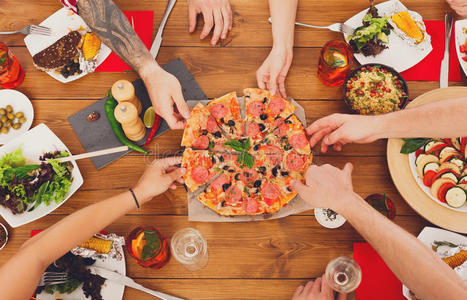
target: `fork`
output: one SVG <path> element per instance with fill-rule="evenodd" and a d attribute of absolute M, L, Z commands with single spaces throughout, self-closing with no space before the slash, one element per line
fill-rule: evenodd
<path fill-rule="evenodd" d="M 36 25 L 31 25 L 33 24 L 25 26 L 23 29 L 22 29 L 18 31 L 5 31 L 1 32 L 0 30 L 0 34 L 12 34 L 21 33 L 26 35 L 33 34 L 37 34 L 49 36 L 52 35 L 52 31 L 50 28 L 42 26 Z"/>
<path fill-rule="evenodd" d="M 44 272 L 38 286 L 45 286 L 59 284 L 64 283 L 66 282 L 68 278 L 68 274 L 64 272 Z"/>
<path fill-rule="evenodd" d="M 336 32 L 340 32 L 349 35 L 353 34 L 355 29 L 350 26 L 345 24 L 346 23 L 335 23 L 328 26 L 318 26 L 306 24 L 298 22 L 295 22 L 295 25 L 311 28 L 323 29 L 327 29 Z M 271 17 L 268 18 L 269 22 L 272 23 L 272 21 Z"/>

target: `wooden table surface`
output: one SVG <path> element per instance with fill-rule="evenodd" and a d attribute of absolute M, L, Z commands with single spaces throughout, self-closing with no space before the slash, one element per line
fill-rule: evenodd
<path fill-rule="evenodd" d="M 141 211 L 126 215 L 105 229 L 126 236 L 132 228 L 143 224 L 156 226 L 167 238 L 181 228 L 190 226 L 198 229 L 207 239 L 209 247 L 209 263 L 204 269 L 194 272 L 188 271 L 173 259 L 161 270 L 144 269 L 127 258 L 127 274 L 147 287 L 190 299 L 289 299 L 298 285 L 307 280 L 321 276 L 329 260 L 340 255 L 352 256 L 352 244 L 364 240 L 348 223 L 336 230 L 325 229 L 317 223 L 311 211 L 281 219 L 254 223 L 210 223 L 188 222 L 186 192 L 182 187 L 174 191 L 168 191 L 143 207 Z M 180 56 L 210 99 L 234 90 L 241 94 L 243 88 L 256 86 L 255 73 L 268 53 L 272 42 L 267 1 L 231 0 L 234 17 L 234 26 L 226 41 L 217 47 L 210 47 L 209 40 L 199 41 L 200 25 L 194 34 L 188 34 L 187 4 L 185 0 L 179 0 L 168 21 L 158 61 L 161 65 Z M 26 73 L 26 79 L 17 89 L 31 98 L 36 113 L 33 126 L 45 122 L 74 154 L 85 151 L 65 118 L 103 97 L 114 81 L 121 79 L 135 80 L 136 73 L 94 73 L 69 84 L 62 84 L 36 69 L 20 35 L 1 37 L 18 57 Z M 10 258 L 28 238 L 32 229 L 45 229 L 72 212 L 132 186 L 144 169 L 145 163 L 143 156 L 132 153 L 101 170 L 96 170 L 90 160 L 81 160 L 78 164 L 85 181 L 80 190 L 61 207 L 49 215 L 19 228 L 10 229 L 10 242 L 0 254 L 0 265 Z M 316 77 L 319 49 L 328 40 L 342 38 L 335 32 L 297 28 L 295 36 L 294 60 L 287 81 L 287 91 L 305 108 L 308 122 L 335 112 L 346 112 L 339 88 L 327 88 Z M 395 203 L 397 215 L 394 221 L 413 234 L 418 234 L 423 227 L 431 224 L 414 212 L 400 196 L 390 178 L 385 157 L 386 140 L 365 145 L 348 145 L 342 153 L 333 152 L 315 157 L 318 163 L 328 163 L 341 167 L 350 160 L 355 166 L 353 179 L 355 191 L 364 197 L 374 192 L 385 192 Z M 297 21 L 321 25 L 343 21 L 368 6 L 368 1 L 302 0 L 299 4 Z M 28 24 L 40 22 L 61 7 L 58 0 L 26 1 L 2 0 L 0 4 L 0 29 L 13 30 Z M 444 0 L 404 0 L 409 9 L 417 11 L 427 20 L 442 20 L 449 9 Z M 122 10 L 151 10 L 155 13 L 154 35 L 166 5 L 166 0 L 116 0 Z M 158 147 L 158 153 L 174 153 L 180 150 L 181 131 L 173 131 L 154 140 L 151 147 Z M 439 87 L 439 82 L 408 82 L 411 99 L 421 94 Z M 123 299 L 154 299 L 149 295 L 127 288 Z"/>

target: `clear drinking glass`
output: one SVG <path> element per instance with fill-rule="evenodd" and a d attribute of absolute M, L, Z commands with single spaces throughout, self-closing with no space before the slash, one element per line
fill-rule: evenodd
<path fill-rule="evenodd" d="M 199 270 L 206 266 L 208 259 L 207 243 L 199 231 L 193 228 L 185 228 L 176 232 L 171 239 L 171 248 L 173 257 L 178 261 L 186 268 L 191 271 Z"/>
<path fill-rule="evenodd" d="M 348 293 L 353 291 L 360 285 L 362 273 L 360 267 L 356 261 L 348 257 L 343 256 L 334 259 L 327 265 L 325 273 L 325 277 L 330 287 L 334 290 L 338 292 Z"/>

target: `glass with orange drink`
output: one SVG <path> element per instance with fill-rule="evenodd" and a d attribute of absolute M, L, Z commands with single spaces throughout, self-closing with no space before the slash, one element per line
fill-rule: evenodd
<path fill-rule="evenodd" d="M 170 259 L 170 249 L 167 240 L 161 236 L 158 230 L 150 226 L 141 226 L 134 229 L 127 238 L 126 243 L 127 250 L 140 266 L 156 269 L 163 267 Z"/>
<path fill-rule="evenodd" d="M 0 88 L 10 89 L 14 88 L 23 82 L 25 74 L 18 60 L 8 48 L 4 43 L 0 42 Z"/>
<path fill-rule="evenodd" d="M 318 67 L 318 77 L 326 86 L 337 86 L 342 85 L 346 77 L 350 71 L 353 55 L 349 45 L 343 41 L 334 40 L 326 43 L 321 50 Z"/>

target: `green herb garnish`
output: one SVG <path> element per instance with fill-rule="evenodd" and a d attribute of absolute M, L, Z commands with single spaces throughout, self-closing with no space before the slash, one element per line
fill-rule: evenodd
<path fill-rule="evenodd" d="M 144 261 L 151 257 L 154 252 L 158 249 L 160 248 L 160 240 L 156 233 L 152 231 L 148 230 L 144 230 L 144 238 L 143 238 L 146 242 L 142 250 L 142 254 L 141 257 L 143 261 Z"/>
<path fill-rule="evenodd" d="M 208 147 L 208 149 L 213 149 L 213 148 L 215 145 L 216 144 L 212 141 L 210 141 Z"/>
<path fill-rule="evenodd" d="M 403 140 L 405 141 L 404 145 L 402 147 L 400 153 L 404 154 L 408 154 L 414 152 L 424 145 L 430 139 L 426 138 L 404 138 Z"/>
<path fill-rule="evenodd" d="M 241 152 L 238 157 L 237 161 L 242 167 L 245 166 L 249 168 L 253 168 L 255 162 L 254 158 L 251 154 L 247 153 L 251 145 L 250 139 L 245 139 L 241 141 L 235 140 L 230 140 L 224 143 L 224 145 L 233 149 L 234 150 Z"/>

